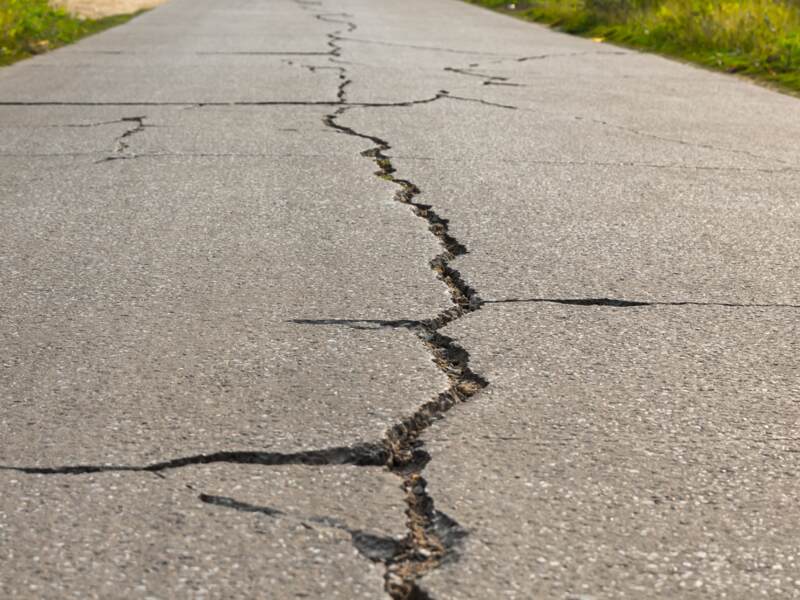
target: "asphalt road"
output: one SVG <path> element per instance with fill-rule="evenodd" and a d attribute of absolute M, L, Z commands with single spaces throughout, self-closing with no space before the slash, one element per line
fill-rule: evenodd
<path fill-rule="evenodd" d="M 451 0 L 173 0 L 121 27 L 0 72 L 0 598 L 232 598 L 559 599 L 800 598 L 800 331 L 800 101 L 729 76 L 549 31 Z"/>

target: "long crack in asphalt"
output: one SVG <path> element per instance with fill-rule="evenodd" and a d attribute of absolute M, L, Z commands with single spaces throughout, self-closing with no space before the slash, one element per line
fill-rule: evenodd
<path fill-rule="evenodd" d="M 393 600 L 431 600 L 420 584 L 421 578 L 443 564 L 457 560 L 460 543 L 467 534 L 464 528 L 436 508 L 422 473 L 431 459 L 420 436 L 455 406 L 472 398 L 489 384 L 469 367 L 470 354 L 440 330 L 486 304 L 528 302 L 634 309 L 646 307 L 697 305 L 741 307 L 746 305 L 684 301 L 660 302 L 602 298 L 517 298 L 482 300 L 451 262 L 468 251 L 466 247 L 450 233 L 449 222 L 429 205 L 416 201 L 421 191 L 411 180 L 398 177 L 390 156 L 391 143 L 375 135 L 361 132 L 342 123 L 344 115 L 350 110 L 416 106 L 442 100 L 473 102 L 506 109 L 517 108 L 480 99 L 455 96 L 443 90 L 426 99 L 386 103 L 348 102 L 348 88 L 352 83 L 343 55 L 342 42 L 378 43 L 344 36 L 358 29 L 350 14 L 321 12 L 322 4 L 317 0 L 294 0 L 302 9 L 312 12 L 317 20 L 339 27 L 328 35 L 328 52 L 292 53 L 297 55 L 327 57 L 329 65 L 301 65 L 313 73 L 318 69 L 333 69 L 339 74 L 335 101 L 307 102 L 109 103 L 28 102 L 2 104 L 118 106 L 174 105 L 195 107 L 216 106 L 322 105 L 336 108 L 323 118 L 324 125 L 337 133 L 365 140 L 372 145 L 360 154 L 378 167 L 374 175 L 397 186 L 393 200 L 407 206 L 437 239 L 442 251 L 429 262 L 432 272 L 447 288 L 453 306 L 426 320 L 293 319 L 297 325 L 343 326 L 358 329 L 392 328 L 412 331 L 426 347 L 438 369 L 448 378 L 449 386 L 419 407 L 415 412 L 390 428 L 379 441 L 291 453 L 248 451 L 215 452 L 175 458 L 146 465 L 73 465 L 57 467 L 0 466 L 0 470 L 46 475 L 79 475 L 109 471 L 161 473 L 168 470 L 213 463 L 275 465 L 360 466 L 385 467 L 401 479 L 406 505 L 406 534 L 401 541 L 354 529 L 332 517 L 315 516 L 299 519 L 274 508 L 252 505 L 226 496 L 198 495 L 199 500 L 210 507 L 253 513 L 269 518 L 294 519 L 309 529 L 317 526 L 337 528 L 348 533 L 356 550 L 364 557 L 385 566 L 385 590 Z M 133 125 L 117 139 L 115 151 L 103 161 L 140 157 L 129 150 L 130 138 L 146 129 L 144 115 L 120 119 Z M 484 85 L 517 85 L 503 77 L 475 71 L 481 65 L 475 62 L 467 67 L 446 67 L 446 71 L 481 79 Z M 521 57 L 502 57 L 486 64 L 543 59 L 551 55 Z M 107 122 L 76 125 L 89 127 L 107 124 Z M 789 308 L 800 308 L 794 305 L 779 305 Z"/>
<path fill-rule="evenodd" d="M 324 117 L 324 124 L 336 132 L 368 141 L 373 145 L 360 154 L 373 161 L 378 168 L 374 175 L 398 186 L 393 200 L 409 207 L 416 216 L 423 220 L 442 248 L 442 252 L 430 261 L 430 267 L 437 277 L 447 286 L 453 306 L 427 321 L 403 323 L 404 328 L 413 330 L 429 351 L 435 364 L 449 380 L 448 388 L 423 405 L 413 414 L 391 428 L 383 439 L 388 455 L 386 466 L 401 479 L 406 499 L 407 534 L 393 555 L 381 561 L 386 565 L 385 584 L 387 593 L 396 600 L 428 599 L 428 595 L 419 585 L 419 579 L 443 563 L 456 557 L 457 544 L 467 534 L 457 523 L 436 509 L 422 473 L 430 458 L 420 438 L 425 430 L 454 406 L 471 398 L 487 385 L 486 380 L 469 369 L 469 354 L 450 338 L 441 334 L 439 330 L 464 315 L 479 309 L 481 304 L 477 294 L 450 264 L 457 257 L 467 252 L 467 248 L 450 234 L 448 221 L 437 214 L 433 207 L 415 200 L 421 191 L 411 180 L 398 178 L 387 152 L 392 148 L 388 142 L 376 136 L 360 132 L 341 123 L 341 117 L 353 107 L 342 106 Z M 333 57 L 341 57 L 341 34 L 354 32 L 358 28 L 347 13 L 316 15 L 319 20 L 339 24 L 344 27 L 328 35 Z M 347 100 L 347 86 L 351 83 L 345 67 L 340 67 L 340 83 L 336 97 L 343 105 Z"/>
<path fill-rule="evenodd" d="M 382 440 L 346 447 L 336 447 L 293 453 L 246 451 L 219 452 L 180 457 L 146 465 L 73 465 L 57 467 L 0 466 L 0 470 L 8 470 L 41 475 L 78 475 L 111 471 L 155 473 L 195 465 L 218 463 L 273 465 L 344 465 L 386 467 L 401 479 L 406 502 L 407 532 L 400 542 L 349 528 L 330 517 L 312 517 L 307 521 L 348 531 L 358 552 L 371 560 L 385 564 L 385 590 L 394 600 L 423 600 L 431 597 L 418 584 L 423 576 L 439 566 L 458 557 L 458 546 L 467 533 L 457 522 L 436 509 L 422 473 L 431 458 L 424 448 L 421 434 L 455 406 L 470 399 L 488 385 L 487 381 L 469 368 L 469 353 L 439 330 L 465 315 L 481 309 L 482 303 L 477 293 L 450 264 L 468 250 L 450 233 L 448 221 L 437 213 L 432 206 L 416 201 L 421 192 L 411 180 L 399 178 L 389 156 L 390 144 L 379 137 L 360 132 L 341 123 L 344 113 L 352 109 L 416 105 L 445 99 L 472 102 L 508 109 L 516 108 L 479 99 L 454 96 L 442 90 L 430 99 L 385 104 L 347 103 L 347 88 L 351 83 L 345 63 L 341 61 L 343 34 L 355 31 L 357 27 L 347 13 L 317 13 L 314 18 L 341 27 L 328 35 L 329 52 L 319 54 L 327 57 L 339 74 L 335 102 L 304 102 L 296 104 L 336 105 L 336 110 L 323 118 L 324 124 L 337 133 L 363 139 L 373 144 L 361 155 L 377 164 L 376 176 L 398 186 L 393 200 L 408 206 L 415 216 L 422 219 L 443 250 L 428 263 L 435 276 L 447 286 L 452 303 L 451 307 L 425 321 L 377 321 L 377 326 L 397 327 L 413 331 L 431 354 L 432 360 L 449 381 L 448 387 L 388 430 Z M 200 494 L 198 500 L 211 506 L 259 514 L 272 518 L 286 518 L 285 514 L 276 509 L 251 505 L 229 497 Z M 129 138 L 145 129 L 144 116 L 122 118 L 133 126 L 117 139 L 116 151 L 104 161 L 135 157 L 129 150 Z M 297 319 L 296 324 L 348 325 L 346 320 L 325 322 Z M 295 0 L 304 10 L 318 10 L 321 3 L 311 0 Z M 189 103 L 200 108 L 207 104 Z"/>

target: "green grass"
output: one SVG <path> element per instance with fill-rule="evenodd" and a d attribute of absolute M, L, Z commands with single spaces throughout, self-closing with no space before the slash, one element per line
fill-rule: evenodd
<path fill-rule="evenodd" d="M 800 91 L 800 0 L 523 0 L 512 5 L 512 0 L 466 0 L 472 3 L 514 14 L 523 18 L 545 23 L 568 32 L 673 56 L 713 68 L 746 75 L 761 81 L 769 82 L 796 93 Z"/>
<path fill-rule="evenodd" d="M 72 16 L 62 9 L 57 9 L 50 6 L 46 0 L 0 0 L 0 65 L 6 65 L 16 61 L 75 41 L 83 37 L 128 21 L 133 15 L 120 15 L 97 20 L 81 19 Z"/>

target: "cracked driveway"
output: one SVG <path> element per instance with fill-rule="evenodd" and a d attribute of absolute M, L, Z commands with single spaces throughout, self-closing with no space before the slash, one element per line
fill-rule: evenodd
<path fill-rule="evenodd" d="M 450 0 L 173 0 L 124 26 L 0 71 L 0 594 L 4 598 L 354 598 L 435 599 L 800 598 L 799 420 L 800 202 L 800 102 L 732 77 L 552 32 Z"/>

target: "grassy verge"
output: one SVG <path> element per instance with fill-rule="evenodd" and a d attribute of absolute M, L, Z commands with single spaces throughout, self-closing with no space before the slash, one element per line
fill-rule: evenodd
<path fill-rule="evenodd" d="M 679 58 L 724 71 L 743 74 L 761 81 L 769 82 L 796 93 L 800 91 L 800 0 L 518 0 L 466 0 L 469 2 L 547 24 L 565 31 Z"/>
<path fill-rule="evenodd" d="M 133 15 L 121 15 L 96 20 L 76 18 L 62 9 L 51 7 L 46 0 L 0 0 L 0 65 L 6 65 L 16 61 L 75 41 L 83 37 L 128 21 Z"/>

